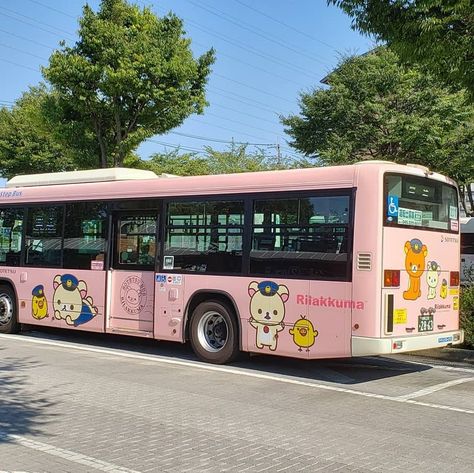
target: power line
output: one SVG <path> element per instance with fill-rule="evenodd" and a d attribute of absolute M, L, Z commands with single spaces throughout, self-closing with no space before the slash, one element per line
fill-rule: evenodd
<path fill-rule="evenodd" d="M 295 53 L 303 56 L 321 64 L 326 65 L 322 60 L 306 53 L 301 50 L 291 46 L 287 43 L 282 42 L 278 39 L 274 39 L 272 36 L 265 33 L 261 33 L 262 30 L 251 25 L 245 26 L 249 24 L 226 13 L 214 7 L 211 9 L 205 6 L 201 3 L 197 3 L 192 0 L 187 0 L 188 2 L 197 7 L 204 10 L 213 15 L 223 19 L 231 23 L 244 30 L 252 33 L 287 49 Z"/>
<path fill-rule="evenodd" d="M 14 47 L 10 45 L 3 43 L 0 42 L 0 46 L 3 47 L 8 48 L 15 51 L 34 57 L 41 60 L 47 61 L 47 59 L 37 55 L 21 49 L 19 48 Z"/>
<path fill-rule="evenodd" d="M 197 135 L 187 134 L 179 132 L 170 132 L 168 133 L 181 136 L 205 141 L 216 142 L 226 144 L 248 145 L 251 146 L 259 146 L 274 147 L 277 145 L 270 143 L 257 143 L 243 142 L 232 140 L 232 141 L 206 137 Z"/>
<path fill-rule="evenodd" d="M 223 117 L 217 114 L 215 114 L 211 112 L 207 112 L 205 115 L 220 119 L 221 120 L 225 120 L 236 124 L 245 126 L 254 129 L 252 130 L 257 130 L 265 133 L 269 133 L 272 134 L 276 131 L 272 131 L 258 127 L 255 126 L 251 124 L 225 117 Z"/>
<path fill-rule="evenodd" d="M 73 35 L 66 30 L 64 30 L 53 25 L 48 24 L 31 17 L 27 16 L 5 7 L 1 6 L 0 9 L 8 12 L 18 16 L 32 21 L 36 24 L 40 24 L 47 27 L 65 34 L 74 38 L 74 35 Z M 3 15 L 8 16 L 10 16 L 4 13 L 2 13 Z"/>
<path fill-rule="evenodd" d="M 262 90 L 252 86 L 236 80 L 220 74 L 219 74 L 215 72 L 213 73 L 215 76 L 229 81 L 256 91 L 274 98 L 276 98 L 292 104 L 294 104 L 294 102 L 274 94 Z"/>
<path fill-rule="evenodd" d="M 11 32 L 0 28 L 0 31 L 9 35 L 17 38 L 34 44 L 51 50 L 55 49 L 55 47 L 48 45 L 45 44 L 25 37 Z"/>
<path fill-rule="evenodd" d="M 304 75 L 314 79 L 311 75 L 306 72 L 306 70 L 298 66 L 287 61 L 284 61 L 277 57 L 267 53 L 263 53 L 249 45 L 241 42 L 242 41 L 231 40 L 227 35 L 223 35 L 208 27 L 204 27 L 193 21 L 185 17 L 183 17 L 187 24 L 191 24 L 197 29 L 211 36 L 216 37 L 243 50 L 247 53 L 250 53 L 260 57 L 268 61 L 287 68 L 294 72 L 298 71 L 300 75 Z"/>
<path fill-rule="evenodd" d="M 179 145 L 175 145 L 168 143 L 163 142 L 152 139 L 148 139 L 145 141 L 158 144 L 163 146 L 170 147 L 176 149 L 182 149 L 186 151 L 196 152 L 201 153 L 205 151 L 203 150 Z"/>
<path fill-rule="evenodd" d="M 39 69 L 35 69 L 28 66 L 23 65 L 9 60 L 8 59 L 0 58 L 0 62 L 1 61 L 14 65 L 18 67 L 24 68 L 30 70 L 34 72 L 40 72 L 40 70 Z"/>
<path fill-rule="evenodd" d="M 232 132 L 233 136 L 237 135 L 241 135 L 248 136 L 259 141 L 260 141 L 260 137 L 247 133 L 243 132 L 236 132 L 236 131 L 226 127 L 219 125 L 207 122 L 203 120 L 199 120 L 194 118 L 190 118 L 187 120 L 194 122 L 202 124 L 208 125 L 214 128 L 218 128 L 227 131 Z"/>
<path fill-rule="evenodd" d="M 213 104 L 214 106 L 237 113 L 241 115 L 243 115 L 256 119 L 260 121 L 263 121 L 270 124 L 275 125 L 279 124 L 280 123 L 273 121 L 254 115 L 238 110 L 234 108 L 218 104 Z"/>
<path fill-rule="evenodd" d="M 220 52 L 216 49 L 217 57 L 225 57 L 231 59 L 231 60 L 248 66 L 255 70 L 258 70 L 274 78 L 278 78 L 282 80 L 295 85 L 302 88 L 302 84 L 293 80 L 278 74 L 273 71 L 257 66 L 228 54 Z M 193 40 L 193 44 L 200 45 L 198 46 L 207 47 L 199 42 Z"/>
<path fill-rule="evenodd" d="M 54 11 L 70 18 L 76 19 L 76 17 L 58 9 L 45 4 L 36 0 L 27 0 L 30 2 L 39 5 L 52 11 Z"/>
<path fill-rule="evenodd" d="M 284 22 L 255 8 L 252 6 L 245 3 L 240 0 L 233 0 L 237 3 L 275 22 L 314 41 L 317 42 L 334 50 L 336 50 L 335 46 L 334 46 L 315 37 Z"/>
<path fill-rule="evenodd" d="M 219 89 L 217 86 L 215 89 L 223 91 L 227 93 L 227 95 L 214 92 L 217 95 L 227 97 L 234 101 L 239 102 L 258 109 L 267 111 L 271 113 L 276 113 L 274 109 L 270 108 L 266 104 L 232 92 L 228 92 L 224 89 Z M 275 98 L 285 101 L 292 104 L 293 102 L 277 95 L 270 93 L 258 88 L 250 86 L 244 83 L 222 75 L 215 74 L 225 79 L 269 96 Z M 262 121 L 266 121 L 273 124 L 270 120 L 266 120 L 244 112 L 221 105 L 216 104 L 216 106 L 230 110 L 236 113 L 240 113 Z M 49 31 L 34 24 L 10 16 L 10 15 L 0 12 L 2 14 L 33 27 L 48 32 L 46 33 L 54 34 Z M 218 128 L 229 131 L 234 135 L 236 134 L 235 130 L 218 125 L 212 124 L 199 120 L 199 123 L 209 125 L 214 128 Z M 41 6 L 64 14 L 73 18 L 73 17 L 60 10 L 48 6 L 36 0 L 28 0 L 31 2 Z M 208 113 L 210 116 L 214 116 L 221 120 L 229 121 L 246 126 L 251 126 L 246 123 L 241 122 L 217 115 Z M 1 59 L 5 62 L 37 72 L 35 69 L 5 59 Z M 59 28 L 54 27 L 45 23 L 37 22 L 65 33 L 72 37 L 72 35 Z M 239 132 L 239 134 L 251 137 L 260 141 L 258 137 L 249 133 Z M 12 10 L 3 8 L 3 10 L 10 11 L 17 15 L 29 19 L 33 18 L 17 13 Z M 24 40 L 32 41 L 10 32 L 3 30 L 2 31 Z M 261 129 L 260 130 L 266 133 L 274 133 L 278 134 L 278 131 L 272 131 Z M 8 45 L 4 46 L 17 50 L 23 53 L 31 54 Z M 239 61 L 257 69 L 264 70 L 243 61 Z M 43 44 L 42 46 L 51 49 L 55 49 Z M 39 56 L 33 56 L 45 60 Z M 243 140 L 238 143 L 245 143 Z M 269 57 L 264 55 L 262 56 L 267 58 Z M 230 57 L 234 60 L 240 60 Z M 286 79 L 281 76 L 279 77 L 286 80 Z M 259 108 L 258 104 L 262 105 Z"/>

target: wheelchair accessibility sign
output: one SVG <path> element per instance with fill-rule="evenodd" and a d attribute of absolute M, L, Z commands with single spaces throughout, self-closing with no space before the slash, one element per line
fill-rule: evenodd
<path fill-rule="evenodd" d="M 398 217 L 398 213 L 399 205 L 398 196 L 394 196 L 390 195 L 387 198 L 387 217 Z"/>

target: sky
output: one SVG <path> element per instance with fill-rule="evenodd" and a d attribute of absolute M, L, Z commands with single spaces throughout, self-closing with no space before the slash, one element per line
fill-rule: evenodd
<path fill-rule="evenodd" d="M 299 113 L 298 101 L 300 94 L 322 86 L 320 80 L 337 65 L 343 55 L 362 54 L 373 47 L 372 40 L 350 29 L 350 18 L 324 0 L 180 0 L 148 1 L 137 0 L 131 3 L 149 7 L 159 16 L 172 12 L 183 20 L 186 34 L 192 41 L 191 47 L 196 58 L 212 47 L 216 50 L 216 60 L 206 88 L 206 96 L 209 104 L 202 115 L 192 115 L 179 127 L 164 135 L 155 136 L 142 144 L 137 151 L 144 160 L 154 153 L 167 152 L 178 149 L 182 152 L 202 153 L 204 145 L 220 150 L 228 148 L 231 142 L 248 143 L 249 153 L 259 147 L 271 155 L 279 148 L 283 156 L 298 157 L 298 153 L 289 146 L 290 137 L 284 133 L 279 117 Z M 43 80 L 39 67 L 48 65 L 48 58 L 62 39 L 71 47 L 77 39 L 78 19 L 82 15 L 83 0 L 0 0 L 0 106 L 11 107 L 24 91 Z M 89 0 L 89 5 L 96 11 L 100 0 Z"/>

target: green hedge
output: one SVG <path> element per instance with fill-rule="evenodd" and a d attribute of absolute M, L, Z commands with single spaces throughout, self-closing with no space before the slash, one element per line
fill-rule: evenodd
<path fill-rule="evenodd" d="M 461 288 L 460 301 L 460 315 L 461 327 L 465 332 L 465 342 L 464 344 L 466 348 L 474 349 L 474 284 Z"/>

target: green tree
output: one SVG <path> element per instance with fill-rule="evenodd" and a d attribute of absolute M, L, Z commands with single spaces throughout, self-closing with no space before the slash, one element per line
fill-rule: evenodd
<path fill-rule="evenodd" d="M 417 68 L 403 66 L 395 53 L 384 46 L 367 55 L 344 59 L 327 78 L 329 89 L 321 87 L 300 96 L 300 114 L 281 118 L 292 140 L 291 145 L 308 156 L 317 155 L 323 164 L 338 164 L 351 163 L 366 159 L 384 159 L 402 163 L 419 163 L 450 176 L 462 183 L 468 183 L 474 172 L 472 163 L 474 107 L 465 104 L 465 92 L 451 92 Z"/>
<path fill-rule="evenodd" d="M 158 174 L 167 173 L 183 176 L 250 172 L 301 167 L 310 167 L 310 161 L 305 159 L 294 159 L 287 156 L 277 157 L 262 149 L 258 149 L 252 152 L 247 151 L 248 145 L 231 143 L 227 149 L 223 151 L 216 150 L 209 146 L 204 146 L 204 153 L 200 155 L 196 153 L 180 153 L 178 148 L 169 153 L 158 153 L 151 156 L 150 160 L 137 162 L 133 166 L 151 170 Z"/>
<path fill-rule="evenodd" d="M 472 0 L 327 0 L 331 4 L 335 4 L 353 18 L 353 28 L 367 34 L 373 34 L 379 40 L 385 41 L 398 53 L 402 60 L 423 65 L 441 80 L 453 84 L 457 88 L 466 88 L 474 97 L 474 8 Z"/>
<path fill-rule="evenodd" d="M 146 161 L 142 161 L 138 167 L 148 169 L 158 174 L 164 173 L 182 176 L 205 175 L 210 174 L 210 170 L 209 165 L 205 158 L 200 156 L 196 153 L 180 153 L 179 149 L 176 149 L 168 153 L 157 153 L 152 155 L 150 159 Z"/>
<path fill-rule="evenodd" d="M 72 154 L 60 145 L 55 138 L 53 131 L 44 120 L 43 109 L 49 97 L 48 91 L 43 84 L 29 90 L 17 101 L 11 110 L 0 108 L 0 173 L 2 177 L 9 178 L 21 174 L 62 171 L 74 169 Z"/>
<path fill-rule="evenodd" d="M 207 104 L 205 98 L 205 87 L 214 59 L 214 50 L 210 50 L 195 60 L 190 49 L 190 40 L 184 36 L 182 20 L 172 14 L 159 18 L 148 8 L 141 9 L 122 0 L 102 0 L 97 14 L 86 4 L 79 22 L 79 39 L 73 47 L 68 47 L 62 42 L 62 49 L 54 52 L 50 58 L 49 66 L 43 69 L 44 76 L 51 84 L 56 95 L 60 122 L 65 123 L 66 133 L 72 144 L 85 139 L 88 147 L 89 136 L 94 136 L 99 152 L 100 167 L 121 166 L 126 156 L 133 152 L 142 141 L 156 134 L 161 134 L 183 123 L 184 119 L 193 113 L 201 113 Z"/>

